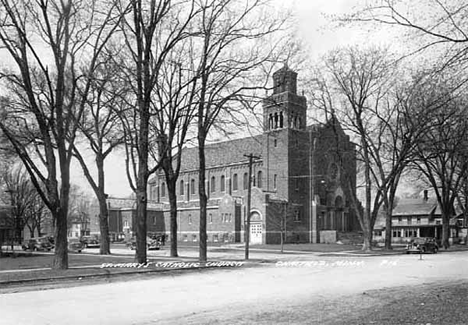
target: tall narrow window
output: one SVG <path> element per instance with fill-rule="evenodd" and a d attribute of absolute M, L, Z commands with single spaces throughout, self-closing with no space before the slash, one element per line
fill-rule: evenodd
<path fill-rule="evenodd" d="M 282 128 L 283 128 L 283 112 L 280 112 L 279 121 L 279 127 Z"/>
<path fill-rule="evenodd" d="M 277 176 L 275 173 L 273 181 L 273 186 L 275 190 L 277 187 Z"/>
<path fill-rule="evenodd" d="M 258 188 L 262 188 L 262 171 L 258 171 L 257 178 L 257 186 Z"/>
<path fill-rule="evenodd" d="M 216 181 L 215 176 L 212 176 L 211 179 L 211 192 L 216 192 Z"/>
<path fill-rule="evenodd" d="M 193 178 L 191 181 L 191 194 L 195 194 L 195 181 Z"/>
<path fill-rule="evenodd" d="M 225 192 L 225 177 L 223 174 L 220 178 L 220 190 L 221 192 Z"/>
<path fill-rule="evenodd" d="M 180 195 L 183 196 L 184 194 L 184 182 L 182 179 L 180 182 L 180 189 L 179 189 L 180 191 Z"/>
<path fill-rule="evenodd" d="M 188 223 L 191 224 L 192 224 L 192 217 L 190 213 L 188 216 Z"/>
<path fill-rule="evenodd" d="M 243 186 L 244 190 L 248 189 L 249 184 L 249 180 L 248 173 L 244 173 L 243 180 Z"/>
<path fill-rule="evenodd" d="M 165 197 L 166 193 L 165 192 L 165 184 L 164 181 L 161 185 L 161 197 Z"/>
<path fill-rule="evenodd" d="M 238 190 L 238 178 L 237 174 L 234 174 L 233 177 L 233 189 L 234 191 Z"/>

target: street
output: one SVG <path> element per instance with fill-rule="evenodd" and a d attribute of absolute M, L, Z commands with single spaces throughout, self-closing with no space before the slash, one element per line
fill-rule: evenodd
<path fill-rule="evenodd" d="M 347 323 L 340 317 L 344 311 L 333 307 L 326 308 L 326 302 L 338 303 L 356 295 L 360 295 L 371 290 L 403 287 L 457 280 L 468 281 L 468 251 L 424 255 L 421 261 L 419 255 L 401 255 L 362 257 L 323 257 L 311 254 L 258 267 L 243 267 L 196 272 L 171 276 L 155 276 L 150 279 L 112 283 L 107 283 L 69 288 L 6 294 L 0 295 L 1 316 L 0 324 L 183 324 L 248 324 L 252 323 L 339 324 Z M 357 304 L 345 308 L 365 308 Z"/>

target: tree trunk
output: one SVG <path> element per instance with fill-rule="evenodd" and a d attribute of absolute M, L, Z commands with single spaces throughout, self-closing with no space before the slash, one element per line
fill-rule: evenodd
<path fill-rule="evenodd" d="M 52 266 L 53 269 L 68 269 L 68 256 L 67 225 L 67 210 L 60 207 L 57 211 L 53 212 L 56 222 L 55 245 L 55 251 L 54 258 Z"/>
<path fill-rule="evenodd" d="M 364 230 L 363 233 L 363 245 L 362 250 L 366 252 L 368 252 L 372 251 L 372 231 Z"/>
<path fill-rule="evenodd" d="M 110 250 L 109 226 L 108 221 L 108 210 L 107 203 L 105 195 L 102 195 L 104 196 L 98 198 L 99 202 L 100 210 L 99 220 L 100 224 L 100 254 L 104 255 L 108 255 L 111 253 Z"/>
<path fill-rule="evenodd" d="M 392 240 L 391 242 L 392 236 L 392 212 L 390 209 L 386 208 L 385 209 L 386 224 L 385 227 L 385 249 L 388 250 L 392 250 Z"/>
<path fill-rule="evenodd" d="M 146 188 L 139 185 L 137 189 L 137 193 L 136 198 L 137 202 L 136 217 L 136 259 L 138 263 L 147 263 L 147 244 L 146 240 L 147 230 L 147 222 L 146 224 L 147 216 L 147 211 L 146 192 Z"/>
<path fill-rule="evenodd" d="M 205 184 L 205 173 L 206 169 L 205 154 L 205 140 L 206 138 L 203 130 L 199 130 L 198 140 L 199 146 L 199 187 L 200 215 L 199 220 L 199 262 L 207 262 L 207 233 L 206 226 L 207 204 L 207 198 Z"/>
<path fill-rule="evenodd" d="M 177 233 L 178 229 L 177 220 L 177 206 L 176 183 L 176 179 L 166 179 L 168 189 L 168 193 L 170 206 L 170 224 L 171 244 L 170 257 L 178 257 L 178 253 L 177 240 L 178 240 Z"/>
<path fill-rule="evenodd" d="M 284 249 L 284 231 L 282 231 L 281 234 L 281 253 L 283 253 Z"/>
<path fill-rule="evenodd" d="M 444 213 L 443 212 L 442 219 L 442 246 L 446 249 L 448 249 L 450 246 L 449 240 L 450 234 L 449 220 L 450 220 L 449 216 Z"/>

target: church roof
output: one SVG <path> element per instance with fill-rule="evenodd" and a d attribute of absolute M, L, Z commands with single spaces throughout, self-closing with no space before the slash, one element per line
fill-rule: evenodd
<path fill-rule="evenodd" d="M 220 166 L 229 165 L 238 163 L 247 162 L 247 158 L 243 155 L 249 154 L 260 155 L 262 151 L 264 135 L 263 134 L 255 136 L 205 145 L 205 149 L 206 167 L 209 168 Z M 198 147 L 194 147 L 190 148 L 183 148 L 182 157 L 181 171 L 198 170 L 199 166 L 198 151 Z"/>

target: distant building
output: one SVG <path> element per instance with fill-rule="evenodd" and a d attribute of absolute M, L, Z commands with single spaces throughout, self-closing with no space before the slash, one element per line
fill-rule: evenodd
<path fill-rule="evenodd" d="M 0 205 L 0 245 L 8 243 L 11 243 L 13 239 L 14 241 L 15 235 L 15 227 L 14 220 L 11 216 L 11 206 L 4 205 Z"/>
<path fill-rule="evenodd" d="M 278 213 L 275 202 L 286 202 L 293 216 L 288 221 L 286 227 L 286 242 L 320 242 L 324 231 L 346 232 L 358 229 L 358 222 L 350 208 L 349 191 L 356 186 L 356 169 L 355 146 L 334 119 L 323 125 L 306 125 L 307 117 L 306 97 L 297 94 L 297 73 L 285 66 L 273 74 L 274 93 L 263 101 L 264 132 L 257 136 L 213 144 L 206 146 L 206 187 L 209 197 L 207 216 L 208 242 L 242 242 L 244 237 L 244 226 L 247 214 L 251 216 L 250 239 L 252 244 L 279 243 L 281 231 L 278 226 Z M 183 150 L 181 172 L 177 187 L 178 219 L 178 241 L 199 241 L 198 148 L 187 148 Z M 161 204 L 165 220 L 165 232 L 169 234 L 169 203 L 164 174 L 160 171 L 149 183 L 150 200 Z M 246 154 L 261 156 L 253 162 L 251 210 L 247 212 L 248 162 Z"/>
<path fill-rule="evenodd" d="M 107 198 L 109 216 L 108 220 L 109 224 L 109 232 L 111 241 L 127 240 L 136 235 L 135 219 L 136 217 L 136 203 L 134 199 Z M 147 231 L 148 235 L 165 233 L 166 228 L 163 213 L 162 204 L 148 203 L 147 210 Z M 99 214 L 92 213 L 93 216 L 92 223 L 99 225 Z M 97 227 L 97 232 L 92 234 L 99 235 L 99 227 Z"/>
<path fill-rule="evenodd" d="M 404 243 L 408 242 L 415 237 L 431 237 L 442 240 L 442 217 L 441 210 L 437 201 L 435 198 L 429 198 L 426 190 L 423 197 L 417 198 L 405 198 L 398 200 L 397 205 L 392 214 L 392 243 Z M 463 222 L 463 216 L 454 209 L 454 213 L 450 221 L 450 241 L 455 242 L 459 240 Z M 374 240 L 380 242 L 384 242 L 386 233 L 385 224 L 385 218 L 381 215 L 374 226 Z"/>

